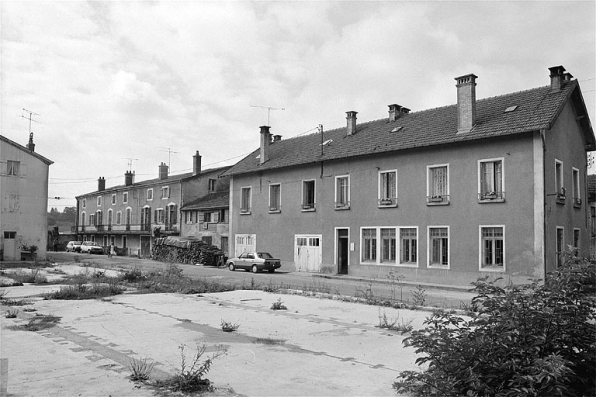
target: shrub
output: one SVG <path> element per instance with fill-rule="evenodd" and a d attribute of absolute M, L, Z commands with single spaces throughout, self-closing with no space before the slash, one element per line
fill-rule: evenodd
<path fill-rule="evenodd" d="M 413 302 L 414 306 L 424 306 L 426 302 L 426 295 L 425 291 L 426 291 L 422 286 L 418 285 L 415 290 L 411 290 L 413 299 Z"/>
<path fill-rule="evenodd" d="M 236 331 L 239 327 L 240 326 L 238 323 L 234 324 L 230 322 L 226 321 L 222 319 L 221 321 L 221 325 L 222 331 L 227 332 L 232 332 Z"/>
<path fill-rule="evenodd" d="M 423 355 L 416 360 L 417 365 L 427 364 L 428 368 L 422 372 L 402 371 L 393 386 L 400 393 L 410 393 L 414 396 L 497 396 L 502 397 L 525 396 L 593 396 L 596 391 L 596 329 L 594 325 L 596 308 L 593 292 L 596 278 L 596 266 L 587 262 L 576 260 L 549 274 L 543 284 L 536 281 L 529 284 L 500 287 L 484 278 L 474 283 L 477 295 L 472 301 L 472 307 L 475 311 L 471 320 L 440 311 L 425 320 L 426 329 L 415 331 L 403 342 L 416 348 L 416 353 Z"/>
<path fill-rule="evenodd" d="M 272 304 L 271 309 L 272 310 L 287 310 L 287 308 L 283 303 L 281 300 L 281 298 L 278 298 L 278 300 Z"/>

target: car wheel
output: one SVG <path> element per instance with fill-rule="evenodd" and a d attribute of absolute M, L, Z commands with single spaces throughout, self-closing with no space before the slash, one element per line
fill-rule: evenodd
<path fill-rule="evenodd" d="M 258 268 L 257 265 L 253 265 L 252 267 L 252 271 L 253 273 L 257 273 L 258 272 Z"/>
<path fill-rule="evenodd" d="M 229 266 L 228 265 L 230 271 L 235 271 L 235 267 L 233 263 L 230 263 Z"/>
<path fill-rule="evenodd" d="M 269 269 L 268 272 L 270 273 L 274 273 L 275 269 Z"/>

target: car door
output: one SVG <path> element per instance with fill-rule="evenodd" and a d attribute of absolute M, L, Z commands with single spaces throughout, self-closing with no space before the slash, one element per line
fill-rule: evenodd
<path fill-rule="evenodd" d="M 246 258 L 248 254 L 246 253 L 242 253 L 238 258 L 238 259 L 236 263 L 236 267 L 240 269 L 244 269 L 245 268 L 247 264 L 246 262 L 247 258 Z"/>

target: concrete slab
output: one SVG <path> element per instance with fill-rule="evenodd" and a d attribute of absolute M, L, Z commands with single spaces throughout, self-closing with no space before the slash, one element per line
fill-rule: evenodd
<path fill-rule="evenodd" d="M 165 377 L 174 373 L 181 366 L 180 346 L 185 345 L 189 358 L 198 343 L 206 343 L 211 352 L 218 343 L 229 348 L 228 354 L 215 362 L 207 377 L 219 387 L 231 387 L 238 395 L 259 396 L 396 396 L 390 385 L 401 370 L 416 370 L 414 349 L 402 347 L 403 335 L 377 328 L 380 313 L 410 321 L 415 328 L 420 327 L 428 312 L 381 308 L 354 303 L 245 290 L 222 293 L 197 295 L 163 294 L 123 295 L 102 301 L 34 301 L 36 313 L 57 315 L 62 319 L 57 327 L 38 332 L 15 331 L 6 326 L 22 323 L 30 313 L 20 313 L 17 320 L 2 319 L 1 356 L 9 359 L 8 394 L 18 396 L 30 395 L 137 396 L 153 395 L 146 389 L 136 389 L 128 379 L 127 363 L 133 358 L 150 358 L 157 363 L 155 377 Z M 226 333 L 220 329 L 222 320 L 241 325 L 235 333 Z M 271 310 L 271 306 L 279 298 L 289 310 Z"/>

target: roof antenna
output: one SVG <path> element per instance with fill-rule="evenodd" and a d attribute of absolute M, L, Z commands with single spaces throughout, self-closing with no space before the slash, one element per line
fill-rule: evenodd
<path fill-rule="evenodd" d="M 267 109 L 268 113 L 268 115 L 267 126 L 271 126 L 270 123 L 270 111 L 273 110 L 285 110 L 285 108 L 278 108 L 274 107 L 266 106 L 250 105 L 250 107 L 253 107 Z"/>
<path fill-rule="evenodd" d="M 159 149 L 162 149 L 164 151 L 168 151 L 168 168 L 171 169 L 171 155 L 172 153 L 176 154 L 180 153 L 172 150 L 172 149 L 168 147 L 166 148 L 162 147 Z"/>
<path fill-rule="evenodd" d="M 122 158 L 128 160 L 127 164 L 128 166 L 128 171 L 131 172 L 132 172 L 132 165 L 133 161 L 138 161 L 138 159 L 134 158 Z"/>

